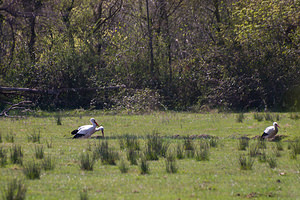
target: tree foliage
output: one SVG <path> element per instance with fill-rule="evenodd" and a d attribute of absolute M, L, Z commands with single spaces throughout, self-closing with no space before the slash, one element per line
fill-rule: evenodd
<path fill-rule="evenodd" d="M 299 0 L 244 0 L 240 1 L 228 0 L 223 1 L 219 0 L 158 0 L 154 1 L 142 0 L 87 0 L 83 1 L 73 0 L 56 0 L 52 1 L 30 0 L 2 0 L 0 6 L 0 86 L 39 88 L 42 89 L 99 87 L 123 84 L 130 90 L 110 92 L 100 91 L 94 94 L 70 92 L 58 95 L 22 95 L 25 99 L 33 100 L 42 108 L 68 108 L 85 107 L 110 108 L 118 106 L 135 107 L 136 105 L 122 105 L 131 97 L 155 93 L 158 99 L 148 98 L 139 98 L 161 103 L 164 108 L 180 110 L 193 109 L 198 110 L 204 107 L 221 107 L 238 110 L 257 109 L 299 109 L 300 71 L 299 63 L 300 25 Z M 2 107 L 8 99 L 16 97 L 0 93 L 0 103 Z M 132 90 L 140 91 L 135 96 Z M 122 101 L 122 96 L 128 97 Z"/>

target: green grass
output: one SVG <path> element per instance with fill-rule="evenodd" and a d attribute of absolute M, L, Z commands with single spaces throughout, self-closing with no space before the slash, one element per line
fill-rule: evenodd
<path fill-rule="evenodd" d="M 57 113 L 37 112 L 35 117 L 19 119 L 0 118 L 0 123 L 2 138 L 0 145 L 7 155 L 7 162 L 0 170 L 0 185 L 4 186 L 11 177 L 16 177 L 21 180 L 25 179 L 27 188 L 26 199 L 79 199 L 82 191 L 88 193 L 88 199 L 243 199 L 252 194 L 256 194 L 255 199 L 297 199 L 300 195 L 299 169 L 300 163 L 299 148 L 296 140 L 300 135 L 300 125 L 299 120 L 291 119 L 291 113 L 270 113 L 275 119 L 279 116 L 279 134 L 288 136 L 278 144 L 274 142 L 266 141 L 266 144 L 259 144 L 252 137 L 262 134 L 265 128 L 270 125 L 270 121 L 263 120 L 259 121 L 253 118 L 253 113 L 243 113 L 244 118 L 242 123 L 236 121 L 237 113 L 219 113 L 201 114 L 191 113 L 157 112 L 147 115 L 115 115 L 97 111 L 88 111 L 73 110 L 59 113 L 63 120 L 61 125 L 57 124 Z M 95 138 L 102 133 L 96 132 L 91 139 L 72 139 L 70 132 L 79 126 L 88 124 L 91 117 L 95 118 L 99 124 L 104 125 L 108 149 L 104 140 Z M 266 162 L 259 162 L 259 156 L 250 157 L 255 161 L 251 170 L 240 170 L 239 155 L 244 153 L 247 157 L 251 145 L 259 146 L 261 152 L 265 151 L 267 155 L 272 154 L 275 147 L 280 153 L 280 157 L 275 156 L 273 161 L 266 157 Z M 200 150 L 200 139 L 186 139 L 190 136 L 198 136 L 203 134 L 214 136 L 218 138 L 217 145 L 214 145 L 215 141 L 206 140 L 211 148 L 209 148 L 209 160 L 203 161 L 197 161 L 195 157 L 186 156 L 187 149 Z M 121 160 L 113 156 L 115 165 L 107 164 L 96 152 L 109 152 L 106 157 L 110 158 L 110 153 L 117 154 L 127 163 L 128 153 L 130 148 L 134 148 L 137 163 L 129 166 L 127 173 L 120 173 Z M 141 156 L 145 151 L 148 141 L 147 136 L 158 133 L 161 138 L 151 138 L 151 144 L 161 150 L 158 154 L 158 160 L 144 160 L 148 166 L 149 173 L 142 175 L 140 167 L 142 162 Z M 35 158 L 35 150 L 34 145 L 43 146 L 44 158 L 33 161 L 42 168 L 38 179 L 28 180 L 23 172 L 24 168 Z M 92 171 L 80 169 L 80 154 L 97 155 Z M 168 169 L 177 172 L 168 174 L 165 153 L 173 149 L 176 166 L 169 163 Z M 241 137 L 249 137 L 249 146 L 243 151 L 238 150 L 237 146 Z M 28 141 L 28 133 L 40 133 L 40 145 Z M 20 154 L 20 147 L 22 156 L 14 156 L 22 159 L 24 166 L 18 162 L 12 163 L 10 153 Z M 14 136 L 13 143 L 5 138 L 7 133 Z M 124 139 L 124 148 L 120 149 L 120 139 Z M 55 167 L 51 168 L 51 161 L 55 161 Z M 51 170 L 44 169 L 43 162 L 45 166 L 50 166 Z M 291 154 L 296 154 L 295 158 L 291 158 Z M 50 156 L 50 161 L 44 161 Z M 102 141 L 104 146 L 101 151 Z M 81 199 L 86 199 L 83 194 Z M 135 136 L 130 138 L 124 136 Z M 267 161 L 271 163 L 273 169 Z"/>

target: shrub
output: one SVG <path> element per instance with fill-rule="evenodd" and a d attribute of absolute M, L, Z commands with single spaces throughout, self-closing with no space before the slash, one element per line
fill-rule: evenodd
<path fill-rule="evenodd" d="M 24 166 L 23 172 L 25 176 L 29 179 L 39 179 L 39 177 L 40 179 L 41 169 L 40 165 L 33 160 L 34 161 L 29 162 L 26 164 Z"/>
<path fill-rule="evenodd" d="M 38 133 L 33 132 L 33 133 L 27 136 L 28 142 L 31 142 L 36 143 L 34 142 L 40 143 L 40 133 L 36 134 Z"/>
<path fill-rule="evenodd" d="M 240 123 L 242 123 L 244 119 L 245 118 L 243 113 L 239 113 L 237 116 L 236 121 Z"/>
<path fill-rule="evenodd" d="M 238 141 L 238 150 L 246 150 L 246 149 L 249 145 L 249 139 L 247 138 L 240 138 Z"/>
<path fill-rule="evenodd" d="M 239 158 L 240 169 L 243 170 L 251 170 L 253 166 L 254 162 L 254 158 L 253 160 L 250 156 L 243 155 L 240 155 Z"/>
<path fill-rule="evenodd" d="M 119 164 L 119 168 L 122 174 L 123 173 L 127 173 L 129 169 L 127 162 L 123 159 L 121 159 Z"/>
<path fill-rule="evenodd" d="M 40 145 L 35 145 L 35 157 L 38 159 L 43 159 L 44 157 L 44 152 L 43 145 L 39 146 Z"/>
<path fill-rule="evenodd" d="M 16 178 L 15 178 L 11 180 L 7 182 L 7 183 L 3 188 L 2 195 L 4 200 L 24 200 L 26 196 L 27 188 L 23 182 L 23 181 Z"/>
<path fill-rule="evenodd" d="M 42 160 L 41 165 L 42 168 L 47 171 L 48 170 L 53 170 L 55 167 L 55 162 L 53 158 L 49 155 L 47 156 Z"/>
<path fill-rule="evenodd" d="M 95 161 L 93 157 L 88 154 L 90 153 L 82 153 L 80 156 L 80 160 L 79 165 L 80 163 L 80 169 L 90 171 L 94 170 L 93 169 L 93 168 Z"/>
<path fill-rule="evenodd" d="M 16 164 L 21 164 L 22 166 L 23 160 L 23 154 L 21 146 L 15 145 L 14 146 L 10 148 L 10 157 L 11 163 Z"/>

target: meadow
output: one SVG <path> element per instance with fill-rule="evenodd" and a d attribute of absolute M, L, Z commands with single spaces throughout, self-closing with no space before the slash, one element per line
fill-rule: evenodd
<path fill-rule="evenodd" d="M 23 118 L 0 118 L 0 156 L 1 162 L 0 175 L 1 198 L 6 199 L 11 188 L 11 196 L 22 193 L 22 188 L 26 199 L 223 199 L 300 199 L 300 140 L 300 128 L 299 113 L 213 113 L 157 112 L 141 115 L 111 114 L 98 111 L 83 111 L 77 110 L 53 113 L 39 112 Z M 71 131 L 82 125 L 88 124 L 91 117 L 95 118 L 99 124 L 104 126 L 105 139 L 100 137 L 101 133 L 97 132 L 89 139 L 72 139 Z M 252 138 L 262 134 L 265 128 L 272 125 L 273 121 L 277 121 L 280 127 L 278 134 L 285 136 L 279 141 L 262 141 Z M 128 154 L 132 148 L 137 162 L 132 164 Z M 111 156 L 113 160 L 112 164 L 106 160 L 104 155 Z M 20 152 L 19 161 L 13 156 L 15 152 Z M 14 180 L 17 186 L 11 186 Z"/>

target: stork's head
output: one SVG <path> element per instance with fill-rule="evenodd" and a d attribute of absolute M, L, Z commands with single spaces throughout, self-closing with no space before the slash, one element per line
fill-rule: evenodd
<path fill-rule="evenodd" d="M 279 127 L 280 129 L 280 126 L 276 123 L 278 122 L 274 122 L 273 125 L 275 127 Z"/>
<path fill-rule="evenodd" d="M 105 127 L 101 126 L 99 128 L 101 131 L 103 135 L 104 133 L 104 128 Z"/>
<path fill-rule="evenodd" d="M 94 118 L 91 118 L 90 121 L 94 126 L 94 124 L 97 125 L 99 127 L 100 127 Z"/>

